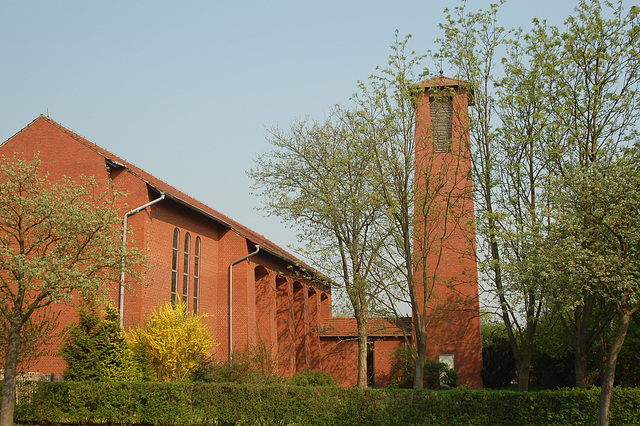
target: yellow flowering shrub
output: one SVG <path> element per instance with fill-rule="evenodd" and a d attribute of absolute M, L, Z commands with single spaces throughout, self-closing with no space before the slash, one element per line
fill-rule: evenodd
<path fill-rule="evenodd" d="M 206 315 L 194 315 L 188 312 L 185 304 L 181 303 L 174 305 L 167 303 L 166 305 L 156 308 L 153 312 L 151 317 L 144 325 L 134 328 L 129 334 L 128 338 L 131 346 L 138 355 L 151 368 L 154 380 L 163 381 L 180 381 L 188 379 L 191 374 L 209 354 L 210 348 L 216 345 L 211 334 L 201 320 Z"/>

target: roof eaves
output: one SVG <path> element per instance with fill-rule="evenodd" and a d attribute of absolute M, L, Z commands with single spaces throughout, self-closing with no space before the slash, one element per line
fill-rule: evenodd
<path fill-rule="evenodd" d="M 328 291 L 330 287 L 331 280 L 313 268 L 306 265 L 300 261 L 268 248 L 263 245 L 258 243 L 257 245 L 260 245 L 260 248 L 269 254 L 289 264 L 292 268 L 296 268 L 303 274 L 307 271 L 306 275 L 300 275 L 301 278 L 304 278 L 316 284 L 316 287 L 322 287 L 321 290 Z M 257 244 L 248 237 L 242 234 L 239 234 L 248 239 L 254 244 Z"/>
<path fill-rule="evenodd" d="M 159 194 L 165 193 L 167 198 L 190 209 L 232 230 L 233 226 L 227 222 L 205 211 L 182 199 L 166 191 L 162 191 L 151 184 L 149 182 L 145 181 L 146 184 L 156 192 Z"/>

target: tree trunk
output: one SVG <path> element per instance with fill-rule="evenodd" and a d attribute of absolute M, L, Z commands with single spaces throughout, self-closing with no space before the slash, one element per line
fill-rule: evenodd
<path fill-rule="evenodd" d="M 0 426 L 12 426 L 14 413 L 17 369 L 20 333 L 20 327 L 13 325 L 9 334 L 5 366 L 4 379 L 4 385 L 2 393 L 2 400 L 0 408 Z"/>
<path fill-rule="evenodd" d="M 590 314 L 590 302 L 593 300 L 591 295 L 587 292 L 583 291 L 583 297 L 584 305 L 576 307 L 574 313 L 574 342 L 575 358 L 574 362 L 575 378 L 575 387 L 578 389 L 586 389 L 587 355 L 587 350 L 586 337 Z"/>
<path fill-rule="evenodd" d="M 423 389 L 424 371 L 424 367 L 426 355 L 426 334 L 423 332 L 416 332 L 417 348 L 417 353 L 415 361 L 415 370 L 413 388 L 416 389 Z M 417 334 L 420 333 L 420 336 Z"/>
<path fill-rule="evenodd" d="M 574 363 L 575 375 L 575 385 L 577 389 L 586 389 L 586 378 L 588 363 L 588 355 L 589 349 L 595 338 L 601 334 L 604 327 L 604 321 L 597 320 L 601 325 L 596 324 L 593 328 L 591 326 L 594 308 L 597 303 L 597 297 L 586 290 L 583 290 L 582 301 L 582 306 L 575 307 L 573 322 L 575 325 L 573 329 L 575 357 Z M 605 322 L 610 322 L 611 318 Z"/>
<path fill-rule="evenodd" d="M 509 333 L 510 339 L 513 339 L 512 346 L 513 351 L 516 361 L 516 365 L 518 376 L 518 391 L 528 391 L 531 366 L 534 350 L 534 344 L 535 334 L 537 327 L 537 319 L 539 316 L 540 309 L 540 304 L 538 303 L 539 308 L 535 310 L 531 309 L 527 312 L 526 329 L 524 338 L 518 352 L 518 346 L 513 333 Z M 530 306 L 534 306 L 534 301 L 530 300 Z"/>
<path fill-rule="evenodd" d="M 583 352 L 579 346 L 576 346 L 576 351 L 574 363 L 575 375 L 575 387 L 578 389 L 586 389 L 586 383 L 587 361 L 587 355 Z"/>
<path fill-rule="evenodd" d="M 600 401 L 599 400 L 598 426 L 605 426 L 609 425 L 610 406 L 615 376 L 615 371 L 617 363 L 617 359 L 622 347 L 627 334 L 630 322 L 630 314 L 625 312 L 618 315 L 619 321 L 615 338 L 609 350 L 604 372 L 602 379 Z"/>
<path fill-rule="evenodd" d="M 360 388 L 366 388 L 368 380 L 367 379 L 367 349 L 368 335 L 366 327 L 366 321 L 356 317 L 358 336 L 358 375 L 357 386 Z"/>
<path fill-rule="evenodd" d="M 518 391 L 528 391 L 529 380 L 530 374 L 530 364 L 531 366 L 530 357 L 527 361 L 526 355 L 523 360 L 517 365 L 518 381 Z"/>

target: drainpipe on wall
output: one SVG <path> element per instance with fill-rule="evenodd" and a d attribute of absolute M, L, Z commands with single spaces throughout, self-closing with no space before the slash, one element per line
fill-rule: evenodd
<path fill-rule="evenodd" d="M 128 212 L 124 215 L 123 222 L 123 226 L 122 247 L 123 255 L 121 258 L 121 270 L 119 298 L 119 320 L 121 335 L 124 331 L 123 329 L 124 307 L 125 274 L 125 258 L 124 254 L 127 242 L 127 223 L 128 217 L 133 215 L 156 203 L 163 201 L 166 193 L 162 192 L 160 197 L 150 202 Z"/>
<path fill-rule="evenodd" d="M 233 300 L 232 296 L 233 288 L 233 266 L 238 263 L 243 261 L 248 258 L 259 253 L 260 245 L 256 245 L 256 250 L 253 252 L 231 263 L 229 267 L 229 364 L 232 365 L 233 338 L 233 317 L 232 319 L 233 311 Z"/>

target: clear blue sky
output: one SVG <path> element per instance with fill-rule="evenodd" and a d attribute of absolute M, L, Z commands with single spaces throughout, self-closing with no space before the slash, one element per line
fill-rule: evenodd
<path fill-rule="evenodd" d="M 250 181 L 245 174 L 258 154 L 268 150 L 265 127 L 288 125 L 293 119 L 307 115 L 321 118 L 331 105 L 346 101 L 356 88 L 356 81 L 366 79 L 378 65 L 385 64 L 395 31 L 414 34 L 410 47 L 420 52 L 437 49 L 433 41 L 440 35 L 437 25 L 443 18 L 443 9 L 461 4 L 447 1 L 368 0 L 280 1 L 12 1 L 4 0 L 0 8 L 0 142 L 7 139 L 41 114 L 48 114 L 54 120 L 285 247 L 294 242 L 294 234 L 275 218 L 268 219 L 254 209 L 261 201 L 250 193 Z M 570 14 L 578 0 L 512 0 L 502 8 L 501 19 L 505 26 L 528 26 L 534 15 L 559 25 Z M 486 8 L 490 1 L 468 0 L 469 9 Z M 455 74 L 444 65 L 445 74 Z"/>

